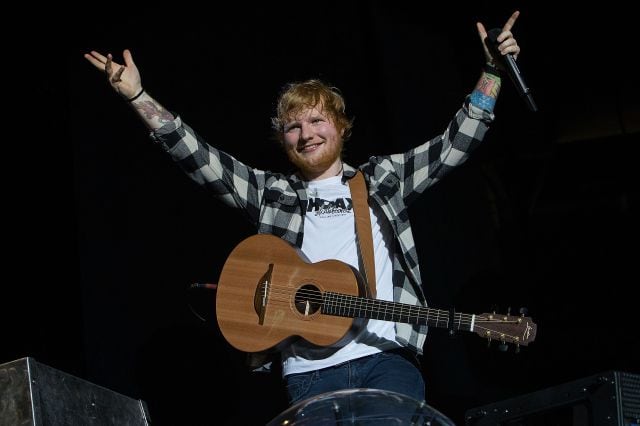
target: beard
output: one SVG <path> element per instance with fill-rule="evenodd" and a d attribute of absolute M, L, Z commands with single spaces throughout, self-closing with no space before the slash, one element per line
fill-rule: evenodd
<path fill-rule="evenodd" d="M 343 146 L 343 141 L 340 139 L 337 143 L 328 145 L 326 142 L 321 148 L 323 153 L 317 154 L 313 153 L 313 156 L 306 156 L 298 152 L 296 147 L 288 147 L 286 151 L 288 157 L 291 163 L 301 171 L 303 175 L 312 174 L 319 174 L 325 171 L 339 159 L 341 155 Z"/>

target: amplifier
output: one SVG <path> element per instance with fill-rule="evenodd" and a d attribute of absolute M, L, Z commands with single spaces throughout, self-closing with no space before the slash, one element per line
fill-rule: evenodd
<path fill-rule="evenodd" d="M 150 423 L 145 401 L 133 399 L 43 364 L 30 357 L 26 357 L 0 365 L 0 426 L 27 425 L 51 425 L 78 426 L 93 425 L 97 426 L 106 425 L 145 426 Z"/>
<path fill-rule="evenodd" d="M 482 426 L 486 425 L 515 426 L 559 425 L 580 426 L 640 426 L 640 375 L 626 372 L 609 371 L 550 388 L 468 410 L 465 414 L 465 425 Z"/>

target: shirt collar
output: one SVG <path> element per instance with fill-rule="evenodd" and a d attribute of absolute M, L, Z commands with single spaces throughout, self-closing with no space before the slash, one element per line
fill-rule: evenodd
<path fill-rule="evenodd" d="M 354 177 L 357 171 L 357 169 L 353 167 L 346 163 L 343 163 L 343 169 L 342 182 L 344 183 L 348 180 Z M 300 178 L 297 172 L 289 176 L 291 181 L 296 183 L 301 182 L 305 188 L 307 185 L 307 181 Z"/>

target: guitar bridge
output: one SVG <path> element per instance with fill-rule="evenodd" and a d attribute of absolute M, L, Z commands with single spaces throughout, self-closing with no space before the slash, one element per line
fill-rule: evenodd
<path fill-rule="evenodd" d="M 270 289 L 270 285 L 273 268 L 273 264 L 269 264 L 269 267 L 267 271 L 261 278 L 256 288 L 256 291 L 254 297 L 254 309 L 255 309 L 259 319 L 259 325 L 264 325 L 264 317 Z"/>

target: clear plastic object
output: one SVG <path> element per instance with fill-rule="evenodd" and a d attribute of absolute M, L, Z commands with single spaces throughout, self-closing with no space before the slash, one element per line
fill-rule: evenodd
<path fill-rule="evenodd" d="M 290 407 L 268 423 L 267 426 L 324 426 L 337 425 L 344 426 L 348 425 L 371 426 L 375 425 L 438 426 L 456 426 L 453 422 L 443 414 L 428 405 L 423 401 L 419 401 L 399 393 L 374 389 L 350 389 L 325 393 L 297 403 Z"/>

